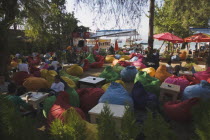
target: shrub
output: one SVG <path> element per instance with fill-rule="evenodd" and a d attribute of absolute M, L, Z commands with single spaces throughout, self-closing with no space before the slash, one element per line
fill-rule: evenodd
<path fill-rule="evenodd" d="M 145 137 L 145 140 L 169 140 L 169 139 L 171 140 L 176 139 L 174 132 L 171 130 L 170 129 L 169 124 L 166 123 L 160 114 L 156 114 L 154 117 L 153 114 L 151 111 L 148 111 L 147 115 L 147 119 L 144 122 L 142 130 Z"/>
<path fill-rule="evenodd" d="M 80 117 L 77 113 L 73 108 L 69 108 L 63 115 L 64 115 L 64 124 L 61 120 L 57 119 L 53 121 L 50 127 L 50 132 L 54 140 L 84 140 L 86 137 L 86 125 L 85 121 L 82 121 Z"/>

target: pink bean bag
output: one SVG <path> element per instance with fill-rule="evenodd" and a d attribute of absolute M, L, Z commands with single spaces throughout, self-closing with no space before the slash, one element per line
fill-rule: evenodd
<path fill-rule="evenodd" d="M 142 63 L 142 59 L 138 59 L 138 60 L 133 62 L 132 65 L 133 66 L 134 66 L 141 69 L 146 68 L 146 65 Z"/>
<path fill-rule="evenodd" d="M 190 83 L 190 85 L 193 85 L 201 83 L 200 82 L 200 80 L 195 77 L 187 75 L 183 75 L 185 76 L 181 76 L 187 79 Z"/>
<path fill-rule="evenodd" d="M 206 82 L 209 77 L 210 79 L 210 67 L 208 67 L 206 71 L 202 71 L 194 73 L 194 75 L 197 79 L 202 80 L 206 80 Z"/>
<path fill-rule="evenodd" d="M 172 84 L 179 85 L 181 89 L 181 94 L 183 92 L 186 87 L 190 85 L 190 83 L 186 78 L 182 77 L 178 77 L 174 75 L 172 76 L 171 76 L 167 78 L 166 78 L 164 82 L 167 83 Z"/>

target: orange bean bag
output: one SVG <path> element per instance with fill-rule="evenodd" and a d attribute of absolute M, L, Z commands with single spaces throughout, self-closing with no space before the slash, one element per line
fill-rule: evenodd
<path fill-rule="evenodd" d="M 27 88 L 28 91 L 36 91 L 42 88 L 49 88 L 49 84 L 48 81 L 43 78 L 33 77 L 28 77 L 30 78 L 26 78 L 24 84 L 23 82 L 23 86 Z"/>
<path fill-rule="evenodd" d="M 165 79 L 173 75 L 169 73 L 168 74 L 166 67 L 166 65 L 160 65 L 156 71 L 155 76 L 155 77 L 161 81 L 162 82 L 164 82 Z"/>
<path fill-rule="evenodd" d="M 114 59 L 113 63 L 112 61 L 112 66 L 114 66 L 120 61 L 118 59 Z"/>

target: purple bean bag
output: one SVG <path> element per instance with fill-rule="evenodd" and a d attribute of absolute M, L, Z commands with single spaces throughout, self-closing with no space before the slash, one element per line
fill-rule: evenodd
<path fill-rule="evenodd" d="M 166 78 L 164 82 L 166 83 L 178 85 L 180 86 L 181 92 L 182 93 L 186 87 L 190 85 L 190 83 L 186 78 L 182 77 L 178 77 L 174 75 L 172 76 L 171 76 L 167 78 Z"/>
<path fill-rule="evenodd" d="M 206 80 L 206 82 L 209 77 L 210 79 L 210 67 L 208 67 L 206 71 L 202 71 L 194 73 L 194 75 L 197 79 L 202 80 Z"/>

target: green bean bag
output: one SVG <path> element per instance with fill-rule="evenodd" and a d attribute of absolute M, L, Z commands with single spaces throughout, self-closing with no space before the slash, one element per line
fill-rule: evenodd
<path fill-rule="evenodd" d="M 55 96 L 51 96 L 47 98 L 46 98 L 44 102 L 43 103 L 43 114 L 46 119 L 48 115 L 48 113 L 53 105 L 56 99 L 56 97 Z"/>
<path fill-rule="evenodd" d="M 76 83 L 81 79 L 79 77 L 70 75 L 63 70 L 62 69 L 59 73 L 60 77 L 61 76 L 67 77 Z"/>
<path fill-rule="evenodd" d="M 66 91 L 69 95 L 69 97 L 70 105 L 74 107 L 79 107 L 80 105 L 80 101 L 79 96 L 75 89 L 74 89 L 70 87 L 69 86 L 66 90 L 65 88 L 65 93 Z"/>
<path fill-rule="evenodd" d="M 134 82 L 135 84 L 137 81 L 141 82 L 141 83 L 146 91 L 151 93 L 155 93 L 155 94 L 159 95 L 160 91 L 160 81 L 156 78 L 150 76 L 150 75 L 143 71 L 139 71 L 136 75 Z"/>
<path fill-rule="evenodd" d="M 118 73 L 120 74 L 120 73 L 125 67 L 119 65 L 121 64 L 115 64 L 117 65 L 113 66 L 113 70 Z"/>
<path fill-rule="evenodd" d="M 120 74 L 119 74 L 113 70 L 114 69 L 110 66 L 106 66 L 108 67 L 105 67 L 104 71 L 99 75 L 99 77 L 107 79 L 106 80 L 106 82 L 110 82 L 120 79 Z"/>
<path fill-rule="evenodd" d="M 87 58 L 86 58 L 89 62 L 90 63 L 96 62 L 95 61 L 93 54 L 89 54 Z"/>

